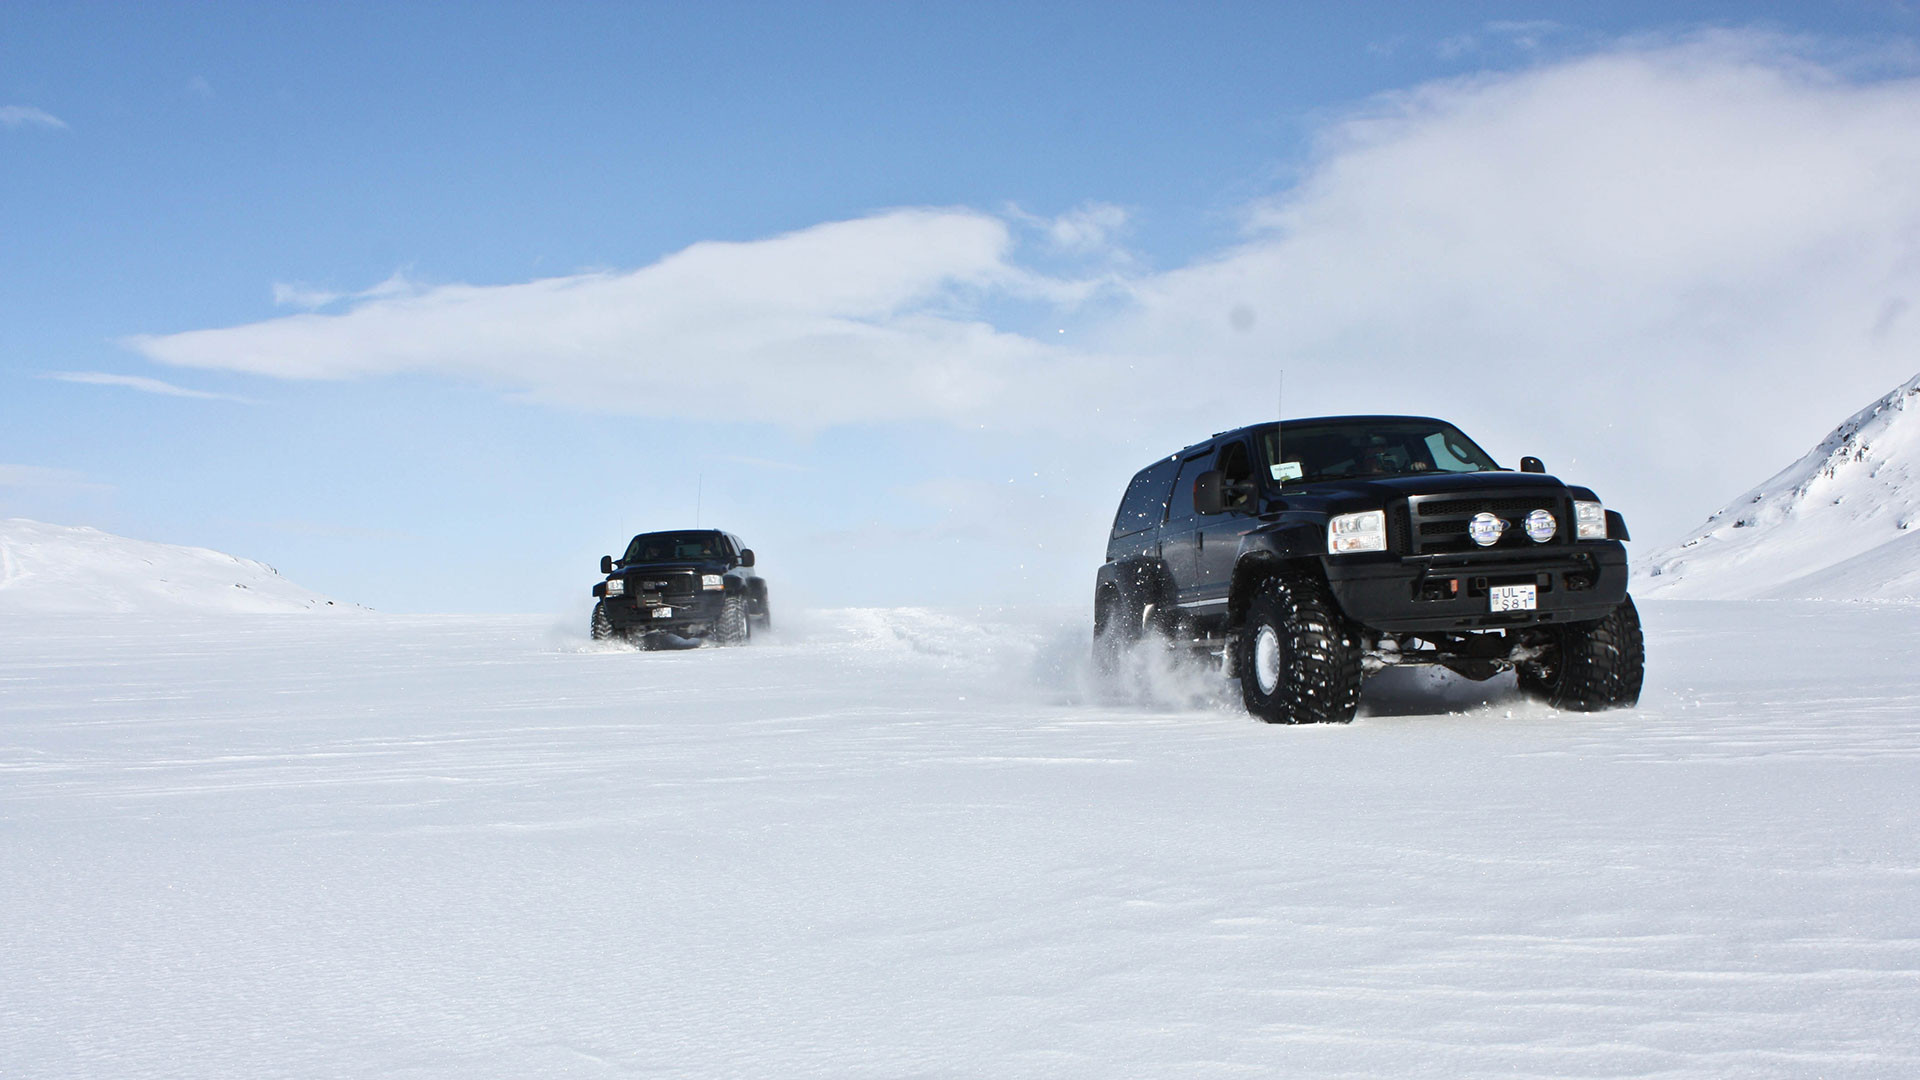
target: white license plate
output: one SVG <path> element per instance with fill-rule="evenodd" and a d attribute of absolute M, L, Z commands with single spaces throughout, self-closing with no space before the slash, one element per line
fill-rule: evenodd
<path fill-rule="evenodd" d="M 1537 608 L 1536 586 L 1531 584 L 1523 585 L 1492 586 L 1489 591 L 1490 601 L 1490 610 L 1494 612 L 1531 611 Z"/>
<path fill-rule="evenodd" d="M 653 617 L 658 618 L 664 618 L 671 617 L 675 610 L 667 606 L 653 609 Z M 1531 590 L 1531 586 L 1526 587 Z"/>

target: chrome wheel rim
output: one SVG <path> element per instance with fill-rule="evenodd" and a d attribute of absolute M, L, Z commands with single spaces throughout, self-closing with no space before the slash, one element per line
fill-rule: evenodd
<path fill-rule="evenodd" d="M 1254 673 L 1258 687 L 1263 695 L 1272 695 L 1279 685 L 1281 662 L 1280 656 L 1281 652 L 1279 636 L 1273 627 L 1264 625 L 1259 628 L 1254 641 L 1253 658 Z"/>

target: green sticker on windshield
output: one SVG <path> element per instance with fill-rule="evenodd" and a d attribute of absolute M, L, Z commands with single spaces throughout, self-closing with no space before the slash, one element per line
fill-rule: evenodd
<path fill-rule="evenodd" d="M 1302 463 L 1296 461 L 1290 461 L 1275 464 L 1270 467 L 1270 476 L 1277 481 L 1299 480 L 1303 475 Z"/>

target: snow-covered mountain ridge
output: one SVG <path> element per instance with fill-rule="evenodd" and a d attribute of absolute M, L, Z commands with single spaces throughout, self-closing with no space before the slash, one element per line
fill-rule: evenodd
<path fill-rule="evenodd" d="M 283 612 L 354 609 L 287 581 L 268 565 L 212 550 L 131 539 L 89 528 L 54 525 L 23 519 L 0 519 L 0 613 L 72 613 Z"/>
<path fill-rule="evenodd" d="M 1634 587 L 1643 594 L 1706 599 L 1787 598 L 1870 600 L 1920 600 L 1920 495 L 1920 376 L 1915 377 L 1847 420 L 1805 456 L 1709 518 L 1693 537 L 1652 557 L 1644 566 Z"/>

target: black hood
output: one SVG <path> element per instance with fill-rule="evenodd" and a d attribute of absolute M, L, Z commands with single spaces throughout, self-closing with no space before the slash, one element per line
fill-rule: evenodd
<path fill-rule="evenodd" d="M 1499 493 L 1546 488 L 1563 488 L 1564 484 L 1556 477 L 1541 473 L 1487 472 L 1428 472 L 1376 477 L 1343 478 L 1322 483 L 1382 497 L 1399 496 L 1403 497 L 1455 492 L 1472 493 Z M 1302 484 L 1296 489 L 1304 492 L 1321 484 Z"/>
<path fill-rule="evenodd" d="M 1348 477 L 1287 485 L 1277 494 L 1278 501 L 1287 504 L 1324 505 L 1331 509 L 1381 507 L 1398 498 L 1439 494 L 1484 495 L 1497 497 L 1508 492 L 1571 491 L 1580 498 L 1586 489 L 1570 489 L 1558 478 L 1548 474 L 1501 471 L 1454 473 L 1436 472 L 1370 477 Z"/>
<path fill-rule="evenodd" d="M 726 559 L 717 558 L 705 560 L 674 560 L 616 565 L 611 577 L 644 577 L 654 574 L 692 571 L 703 575 L 712 574 L 725 574 L 732 567 Z"/>

